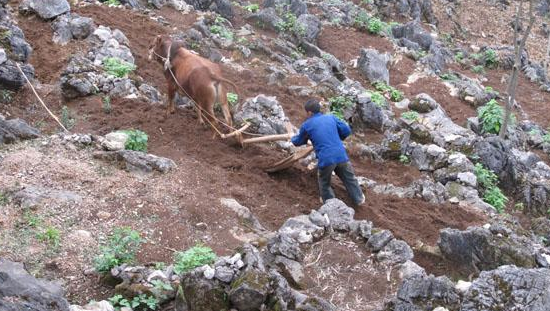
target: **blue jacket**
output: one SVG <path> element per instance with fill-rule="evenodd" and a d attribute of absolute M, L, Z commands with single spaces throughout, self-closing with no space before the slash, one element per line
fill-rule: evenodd
<path fill-rule="evenodd" d="M 321 113 L 316 113 L 305 121 L 302 125 L 298 134 L 291 138 L 293 145 L 298 146 L 306 144 L 308 140 L 311 140 L 318 160 L 318 167 L 321 168 L 340 163 L 349 161 L 349 159 L 342 141 L 351 134 L 351 128 L 345 123 L 333 115 L 329 114 L 325 115 Z"/>

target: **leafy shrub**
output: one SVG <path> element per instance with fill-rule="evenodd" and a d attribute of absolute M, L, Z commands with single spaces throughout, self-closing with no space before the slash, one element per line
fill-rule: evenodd
<path fill-rule="evenodd" d="M 492 99 L 486 104 L 478 109 L 478 117 L 482 125 L 482 132 L 487 133 L 498 134 L 502 125 L 504 117 L 504 109 L 500 106 L 496 100 Z"/>
<path fill-rule="evenodd" d="M 458 81 L 459 79 L 457 75 L 452 73 L 451 73 L 440 74 L 440 78 L 445 81 Z"/>
<path fill-rule="evenodd" d="M 356 27 L 360 29 L 366 29 L 368 26 L 368 22 L 370 18 L 366 11 L 362 10 L 361 10 L 355 18 L 354 22 Z"/>
<path fill-rule="evenodd" d="M 110 6 L 116 6 L 121 5 L 120 1 L 118 0 L 107 0 L 106 2 L 105 0 L 105 4 L 109 5 Z"/>
<path fill-rule="evenodd" d="M 487 49 L 483 54 L 483 59 L 487 67 L 491 68 L 495 67 L 498 63 L 498 57 L 496 52 L 492 49 Z"/>
<path fill-rule="evenodd" d="M 459 63 L 462 63 L 463 62 L 465 57 L 463 52 L 457 52 L 454 56 L 454 60 Z"/>
<path fill-rule="evenodd" d="M 477 163 L 474 168 L 474 172 L 477 178 L 478 185 L 479 185 L 483 194 L 483 200 L 487 203 L 491 205 L 496 209 L 498 213 L 502 213 L 503 210 L 508 199 L 497 185 L 498 181 L 498 176 L 492 171 L 484 167 L 481 163 Z"/>
<path fill-rule="evenodd" d="M 403 93 L 400 91 L 394 88 L 390 91 L 390 99 L 394 102 L 398 102 L 402 100 L 403 98 Z"/>
<path fill-rule="evenodd" d="M 384 82 L 382 81 L 376 81 L 378 82 L 374 82 L 373 84 L 376 90 L 382 92 L 388 92 L 392 90 L 392 87 L 391 87 Z"/>
<path fill-rule="evenodd" d="M 110 236 L 106 244 L 100 247 L 101 253 L 100 255 L 94 258 L 94 263 L 96 271 L 101 272 L 109 272 L 112 268 L 125 263 L 131 263 L 135 261 L 135 255 L 140 246 L 143 241 L 138 232 L 128 227 L 122 227 L 120 228 L 116 228 Z"/>
<path fill-rule="evenodd" d="M 296 15 L 291 12 L 285 12 L 282 16 L 282 21 L 278 22 L 276 25 L 277 30 L 280 32 L 288 32 L 295 28 L 297 23 L 297 19 Z M 304 30 L 305 32 L 305 27 Z"/>
<path fill-rule="evenodd" d="M 125 144 L 125 149 L 128 150 L 132 150 L 146 152 L 147 150 L 148 140 L 148 136 L 145 132 L 138 130 L 137 130 L 131 129 L 133 130 L 128 130 L 122 131 L 128 135 L 128 139 Z"/>
<path fill-rule="evenodd" d="M 378 92 L 372 92 L 370 93 L 371 101 L 374 102 L 377 107 L 381 108 L 385 107 L 385 99 L 383 95 Z"/>
<path fill-rule="evenodd" d="M 381 32 L 385 25 L 384 24 L 379 18 L 375 17 L 372 18 L 368 20 L 367 30 L 371 33 L 375 34 L 379 34 Z"/>
<path fill-rule="evenodd" d="M 136 69 L 135 65 L 127 62 L 115 57 L 110 57 L 103 60 L 103 67 L 106 72 L 116 77 L 122 78 L 127 76 L 128 74 Z"/>
<path fill-rule="evenodd" d="M 405 165 L 410 163 L 410 159 L 407 155 L 403 154 L 402 153 L 399 157 L 399 161 L 403 164 L 405 164 Z"/>
<path fill-rule="evenodd" d="M 345 96 L 337 96 L 329 98 L 330 108 L 331 113 L 337 117 L 342 120 L 344 120 L 344 116 L 343 114 L 345 109 L 348 108 L 353 107 L 354 102 L 353 98 Z"/>
<path fill-rule="evenodd" d="M 67 106 L 63 105 L 61 111 L 61 120 L 60 120 L 64 127 L 69 130 L 70 129 L 74 126 L 75 122 L 74 118 L 71 117 L 71 114 Z"/>
<path fill-rule="evenodd" d="M 9 201 L 7 194 L 3 193 L 5 192 L 0 191 L 0 206 L 2 206 L 7 205 L 7 204 Z"/>
<path fill-rule="evenodd" d="M 44 231 L 37 234 L 36 236 L 39 241 L 48 243 L 50 246 L 54 246 L 55 247 L 59 246 L 60 240 L 60 233 L 59 229 L 57 229 L 51 226 L 48 226 Z"/>
<path fill-rule="evenodd" d="M 235 105 L 238 101 L 238 95 L 234 93 L 230 92 L 228 92 L 227 95 L 227 100 L 230 105 Z"/>
<path fill-rule="evenodd" d="M 5 104 L 10 102 L 13 100 L 13 96 L 14 92 L 9 90 L 0 90 L 0 103 L 4 103 Z"/>
<path fill-rule="evenodd" d="M 414 111 L 409 111 L 402 113 L 401 117 L 406 120 L 413 121 L 417 121 L 419 119 L 419 115 L 418 112 Z"/>
<path fill-rule="evenodd" d="M 102 109 L 104 113 L 109 114 L 111 113 L 112 109 L 110 96 L 104 96 L 102 99 Z"/>
<path fill-rule="evenodd" d="M 153 285 L 153 289 L 150 291 L 157 297 L 161 297 L 159 298 L 164 299 L 167 297 L 164 293 L 166 291 L 170 291 L 174 290 L 170 283 L 164 282 L 161 280 L 152 280 L 151 283 Z"/>
<path fill-rule="evenodd" d="M 249 12 L 254 13 L 259 10 L 259 5 L 254 3 L 255 4 L 251 4 L 249 5 L 243 6 L 243 10 L 244 9 Z"/>
<path fill-rule="evenodd" d="M 210 26 L 210 31 L 212 34 L 216 34 L 223 38 L 230 40 L 234 37 L 233 33 L 224 26 L 219 24 L 215 24 L 215 25 Z"/>
<path fill-rule="evenodd" d="M 135 297 L 130 301 L 125 298 L 121 295 L 118 294 L 108 299 L 109 303 L 116 309 L 114 310 L 119 310 L 123 307 L 130 308 L 136 311 L 139 307 L 143 310 L 156 310 L 159 305 L 158 299 L 153 296 L 148 296 L 145 294 L 141 294 Z"/>
<path fill-rule="evenodd" d="M 211 248 L 201 245 L 197 245 L 189 249 L 184 252 L 177 252 L 175 255 L 174 271 L 178 274 L 184 273 L 189 271 L 193 269 L 204 265 L 213 263 L 216 259 L 216 255 Z"/>
<path fill-rule="evenodd" d="M 543 135 L 542 138 L 544 143 L 550 143 L 550 133 L 547 133 Z"/>
<path fill-rule="evenodd" d="M 485 72 L 484 67 L 481 65 L 477 65 L 473 67 L 472 66 L 472 71 L 477 74 L 484 74 Z"/>

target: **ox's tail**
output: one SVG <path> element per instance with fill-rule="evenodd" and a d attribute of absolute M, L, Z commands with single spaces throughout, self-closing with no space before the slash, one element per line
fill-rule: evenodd
<path fill-rule="evenodd" d="M 238 90 L 237 86 L 232 82 L 215 74 L 211 71 L 209 71 L 211 79 L 215 82 L 214 86 L 215 94 L 215 101 L 221 104 L 222 111 L 224 115 L 227 125 L 232 126 L 232 119 L 230 110 L 227 104 L 227 98 L 224 98 L 224 100 L 220 100 L 220 96 L 226 96 L 226 94 L 221 95 L 219 89 L 220 83 L 226 83 L 233 87 L 237 94 Z"/>
<path fill-rule="evenodd" d="M 220 82 L 226 83 L 233 87 L 235 91 L 235 93 L 238 93 L 238 87 L 231 81 L 217 75 L 211 72 L 210 71 L 210 75 L 213 80 Z"/>

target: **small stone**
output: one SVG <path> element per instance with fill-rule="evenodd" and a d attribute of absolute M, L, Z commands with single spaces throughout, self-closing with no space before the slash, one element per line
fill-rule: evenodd
<path fill-rule="evenodd" d="M 199 223 L 198 223 L 195 225 L 197 229 L 202 230 L 206 230 L 208 227 L 206 223 L 202 222 L 201 222 Z"/>
<path fill-rule="evenodd" d="M 443 307 L 438 307 L 434 309 L 432 310 L 434 311 L 449 311 L 449 310 Z"/>
<path fill-rule="evenodd" d="M 461 201 L 456 197 L 453 197 L 449 199 L 449 202 L 453 204 L 457 204 Z"/>
<path fill-rule="evenodd" d="M 235 274 L 233 269 L 229 267 L 223 266 L 219 267 L 216 267 L 215 272 L 215 278 L 221 281 L 226 283 L 230 283 L 232 280 Z"/>
<path fill-rule="evenodd" d="M 147 280 L 150 284 L 153 280 L 159 280 L 164 281 L 168 279 L 166 275 L 162 271 L 158 270 L 154 270 L 147 278 Z"/>
<path fill-rule="evenodd" d="M 110 218 L 111 218 L 111 214 L 107 212 L 103 211 L 99 211 L 97 214 L 97 217 L 101 220 L 106 220 Z"/>
<path fill-rule="evenodd" d="M 242 257 L 240 253 L 237 253 L 234 255 L 228 259 L 227 258 L 227 262 L 229 265 L 233 265 L 235 264 L 239 261 L 240 261 Z"/>
<path fill-rule="evenodd" d="M 244 262 L 242 260 L 238 260 L 235 264 L 235 267 L 238 269 L 242 269 L 240 268 L 244 267 Z"/>
<path fill-rule="evenodd" d="M 467 282 L 462 280 L 459 280 L 454 288 L 458 291 L 463 294 L 464 294 L 468 291 L 472 284 L 471 282 Z"/>
<path fill-rule="evenodd" d="M 368 239 L 367 243 L 367 247 L 371 248 L 374 251 L 378 251 L 382 249 L 385 246 L 393 239 L 393 235 L 390 231 L 386 230 L 384 230 L 374 234 Z"/>
<path fill-rule="evenodd" d="M 0 64 L 2 64 L 7 61 L 7 56 L 4 49 L 2 48 L 0 48 Z"/>
<path fill-rule="evenodd" d="M 105 138 L 101 143 L 102 146 L 107 150 L 113 151 L 124 150 L 126 142 L 129 138 L 128 134 L 121 132 L 111 132 L 105 136 Z"/>
<path fill-rule="evenodd" d="M 202 267 L 204 268 L 204 270 L 203 274 L 206 279 L 210 279 L 214 278 L 215 274 L 215 269 L 211 268 L 211 267 L 206 265 L 206 266 Z"/>

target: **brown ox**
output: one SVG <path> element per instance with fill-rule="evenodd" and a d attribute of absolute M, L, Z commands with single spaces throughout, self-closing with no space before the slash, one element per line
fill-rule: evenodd
<path fill-rule="evenodd" d="M 216 102 L 220 103 L 225 120 L 228 125 L 232 126 L 232 120 L 227 100 L 227 91 L 223 84 L 224 82 L 229 84 L 236 89 L 236 86 L 230 81 L 221 77 L 221 68 L 216 64 L 191 52 L 184 47 L 184 43 L 180 41 L 174 41 L 168 36 L 164 36 L 158 35 L 150 49 L 149 54 L 149 60 L 154 59 L 164 65 L 164 73 L 168 86 L 168 96 L 167 115 L 175 112 L 174 95 L 179 92 L 195 101 L 198 107 L 196 107 L 200 123 L 205 124 L 202 115 L 203 111 L 213 127 L 217 122 L 214 112 L 214 106 Z M 182 92 L 182 87 L 185 92 Z"/>

